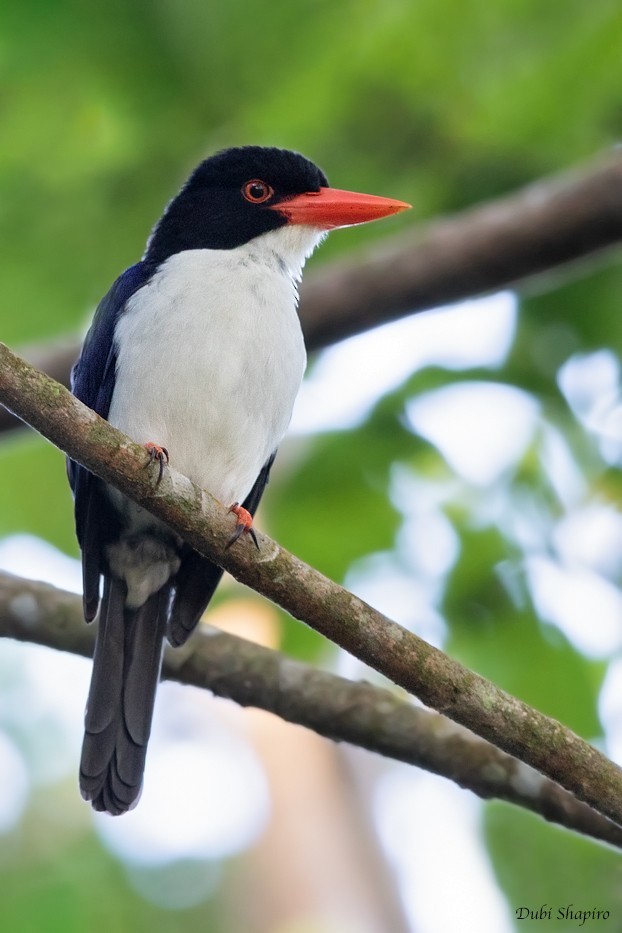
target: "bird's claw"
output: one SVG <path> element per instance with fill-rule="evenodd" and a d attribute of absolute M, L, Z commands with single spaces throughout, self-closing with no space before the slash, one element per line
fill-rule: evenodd
<path fill-rule="evenodd" d="M 164 447 L 148 441 L 144 446 L 149 455 L 149 459 L 145 465 L 145 468 L 151 465 L 154 461 L 158 461 L 159 467 L 158 477 L 156 481 L 156 486 L 160 484 L 163 474 L 165 464 L 169 464 L 169 455 L 168 450 Z"/>
<path fill-rule="evenodd" d="M 259 543 L 254 529 L 252 525 L 253 519 L 249 511 L 241 506 L 236 502 L 230 507 L 228 511 L 236 515 L 238 520 L 235 531 L 225 545 L 225 549 L 229 549 L 244 533 L 249 533 L 257 549 L 259 550 Z"/>

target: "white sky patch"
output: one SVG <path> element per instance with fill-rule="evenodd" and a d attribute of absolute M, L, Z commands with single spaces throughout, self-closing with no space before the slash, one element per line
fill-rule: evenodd
<path fill-rule="evenodd" d="M 575 646 L 588 657 L 595 658 L 607 657 L 622 646 L 622 594 L 615 586 L 589 569 L 579 566 L 562 566 L 545 557 L 534 557 L 527 560 L 526 567 L 530 586 L 539 615 L 555 623 Z"/>
<path fill-rule="evenodd" d="M 75 593 L 82 593 L 82 579 L 81 566 L 79 561 L 64 554 L 51 544 L 36 536 L 25 534 L 16 534 L 0 540 L 0 569 L 28 579 L 43 581 Z"/>
<path fill-rule="evenodd" d="M 418 477 L 407 467 L 401 464 L 395 464 L 391 471 L 390 497 L 393 504 L 405 517 L 397 537 L 397 549 L 401 559 L 417 575 L 440 581 L 449 571 L 457 559 L 459 551 L 459 538 L 452 524 L 442 510 L 442 505 L 451 499 L 455 483 L 435 485 Z"/>
<path fill-rule="evenodd" d="M 611 350 L 606 349 L 587 354 L 577 354 L 570 358 L 559 370 L 558 379 L 559 386 L 576 415 L 584 422 L 598 422 L 597 413 L 603 406 L 603 400 L 619 397 L 620 364 Z"/>
<path fill-rule="evenodd" d="M 510 386 L 489 383 L 467 382 L 426 393 L 407 404 L 407 416 L 413 429 L 436 446 L 452 468 L 467 480 L 477 485 L 489 485 L 520 458 L 531 441 L 537 424 L 539 407 L 535 400 L 525 393 Z"/>
<path fill-rule="evenodd" d="M 622 514 L 606 503 L 593 502 L 568 514 L 557 523 L 553 535 L 553 540 L 557 551 L 563 561 L 570 564 L 582 564 L 607 577 L 615 579 L 622 575 Z"/>
<path fill-rule="evenodd" d="M 397 536 L 397 549 L 405 563 L 419 575 L 432 580 L 442 581 L 455 562 L 459 552 L 459 538 L 447 516 L 439 510 L 430 510 L 412 514 L 406 519 Z"/>
<path fill-rule="evenodd" d="M 75 771 L 83 733 L 83 722 L 91 665 L 88 659 L 34 645 L 13 645 L 15 670 L 20 672 L 8 696 L 8 718 L 12 729 L 19 733 L 26 746 L 31 775 L 34 783 L 42 784 L 53 783 Z M 6 662 L 11 656 L 2 645 L 2 660 Z"/>
<path fill-rule="evenodd" d="M 506 902 L 499 888 L 480 837 L 479 820 L 481 805 L 474 797 L 436 776 L 402 766 L 395 766 L 380 780 L 376 796 L 377 827 L 385 850 L 397 873 L 405 906 L 414 929 L 432 933 L 455 931 L 462 933 L 510 933 L 514 929 Z"/>
<path fill-rule="evenodd" d="M 620 382 L 620 362 L 611 350 L 604 349 L 599 351 L 587 354 L 575 355 L 560 369 L 558 377 L 559 385 L 574 413 L 587 429 L 599 437 L 601 455 L 609 462 L 614 463 L 622 460 L 622 390 Z"/>
<path fill-rule="evenodd" d="M 324 351 L 301 388 L 294 411 L 290 431 L 298 434 L 346 428 L 359 424 L 380 396 L 397 387 L 415 371 L 425 366 L 435 364 L 454 370 L 479 366 L 495 368 L 501 365 L 508 352 L 514 336 L 517 310 L 516 298 L 511 292 L 502 292 L 495 295 L 411 316 L 345 340 Z"/>

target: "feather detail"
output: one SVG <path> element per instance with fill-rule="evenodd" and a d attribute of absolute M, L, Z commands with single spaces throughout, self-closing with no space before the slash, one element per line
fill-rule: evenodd
<path fill-rule="evenodd" d="M 137 611 L 125 607 L 126 588 L 122 580 L 108 576 L 105 581 L 93 666 L 93 672 L 85 719 L 85 732 L 80 767 L 80 786 L 83 797 L 91 801 L 94 808 L 118 815 L 133 807 L 140 796 L 147 748 L 161 663 L 163 641 L 170 590 L 166 586 L 151 597 Z"/>

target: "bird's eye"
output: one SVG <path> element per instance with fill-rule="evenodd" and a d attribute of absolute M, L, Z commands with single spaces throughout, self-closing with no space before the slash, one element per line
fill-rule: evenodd
<path fill-rule="evenodd" d="M 252 203 L 262 203 L 266 201 L 272 196 L 274 192 L 271 186 L 259 179 L 253 179 L 244 184 L 242 191 L 243 197 L 248 201 Z"/>

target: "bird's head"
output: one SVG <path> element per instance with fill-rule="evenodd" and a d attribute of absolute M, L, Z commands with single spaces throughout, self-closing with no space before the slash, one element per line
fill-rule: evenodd
<path fill-rule="evenodd" d="M 145 259 L 159 263 L 175 253 L 193 249 L 233 249 L 271 231 L 294 226 L 311 228 L 317 242 L 322 232 L 338 227 L 363 223 L 406 210 L 410 205 L 396 200 L 330 188 L 325 174 L 312 162 L 300 154 L 288 150 L 249 146 L 224 150 L 200 163 L 168 207 L 154 230 L 147 248 Z"/>

